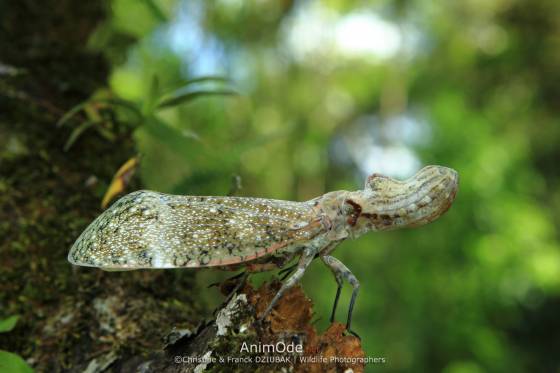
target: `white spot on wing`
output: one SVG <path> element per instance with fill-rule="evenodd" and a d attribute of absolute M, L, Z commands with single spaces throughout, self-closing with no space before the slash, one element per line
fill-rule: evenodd
<path fill-rule="evenodd" d="M 152 267 L 157 268 L 165 268 L 169 266 L 169 265 L 166 260 L 166 258 L 160 250 L 154 250 L 152 254 Z"/>

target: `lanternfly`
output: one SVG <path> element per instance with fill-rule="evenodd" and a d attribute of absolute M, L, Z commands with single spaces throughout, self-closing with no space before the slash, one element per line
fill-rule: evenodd
<path fill-rule="evenodd" d="M 236 269 L 243 267 L 249 272 L 267 271 L 282 268 L 294 258 L 299 258 L 295 272 L 286 280 L 260 319 L 264 319 L 284 293 L 298 282 L 313 259 L 318 257 L 332 270 L 338 286 L 331 318 L 333 322 L 343 280 L 347 280 L 353 288 L 346 325 L 350 333 L 352 312 L 359 288 L 359 281 L 342 262 L 330 255 L 339 243 L 348 238 L 355 238 L 367 232 L 418 226 L 431 222 L 448 210 L 454 200 L 458 187 L 458 174 L 452 169 L 439 166 L 427 166 L 408 180 L 400 181 L 377 174 L 368 177 L 363 191 L 334 191 L 305 202 L 295 202 L 260 198 L 169 195 L 151 191 L 137 191 L 124 196 L 92 222 L 80 236 L 70 250 L 67 260 L 76 265 L 98 267 L 107 270 L 129 270 L 147 268 L 190 268 L 217 267 L 225 269 Z"/>

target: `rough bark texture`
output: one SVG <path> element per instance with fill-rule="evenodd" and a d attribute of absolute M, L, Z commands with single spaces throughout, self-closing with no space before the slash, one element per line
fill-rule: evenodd
<path fill-rule="evenodd" d="M 201 371 L 204 366 L 174 362 L 175 356 L 237 356 L 243 342 L 249 343 L 305 340 L 306 354 L 317 355 L 361 356 L 362 352 L 357 338 L 342 336 L 343 328 L 336 323 L 323 337 L 317 336 L 311 325 L 311 305 L 298 288 L 285 297 L 270 322 L 261 329 L 253 328 L 255 309 L 262 311 L 278 283 L 255 290 L 247 286 L 223 308 L 215 312 L 214 321 L 203 322 L 203 315 L 211 316 L 211 311 L 202 309 L 192 297 L 193 271 L 139 271 L 119 273 L 74 268 L 65 260 L 69 247 L 83 229 L 100 211 L 99 204 L 102 190 L 119 166 L 136 153 L 129 129 L 116 126 L 109 129 L 114 135 L 112 142 L 95 131 L 85 132 L 67 153 L 62 149 L 72 130 L 72 126 L 57 128 L 56 123 L 65 111 L 87 98 L 98 88 L 106 84 L 108 68 L 102 57 L 88 51 L 85 45 L 91 32 L 106 15 L 104 2 L 98 1 L 49 0 L 41 2 L 25 1 L 2 2 L 0 6 L 0 180 L 0 316 L 21 315 L 15 330 L 0 337 L 0 348 L 19 354 L 39 371 L 192 371 Z M 302 371 L 340 370 L 348 366 L 339 364 L 316 366 L 282 362 L 277 364 L 209 364 L 206 369 L 211 371 L 250 370 L 274 371 L 291 365 Z"/>
<path fill-rule="evenodd" d="M 86 131 L 67 153 L 62 149 L 76 123 L 60 128 L 55 125 L 65 111 L 89 97 L 98 87 L 106 85 L 108 67 L 101 56 L 88 52 L 85 46 L 90 34 L 105 15 L 105 4 L 99 1 L 80 2 L 68 0 L 43 2 L 29 1 L 2 2 L 0 38 L 0 206 L 0 317 L 16 314 L 21 318 L 15 330 L 0 337 L 0 348 L 20 354 L 40 371 L 82 371 L 94 357 L 112 352 L 119 356 L 131 356 L 161 348 L 161 338 L 174 327 L 194 327 L 204 313 L 191 298 L 193 272 L 155 271 L 120 273 L 73 269 L 66 260 L 68 249 L 79 233 L 100 211 L 99 202 L 103 186 L 123 162 L 136 153 L 129 129 L 117 127 L 110 129 L 116 140 L 110 141 L 95 131 Z"/>

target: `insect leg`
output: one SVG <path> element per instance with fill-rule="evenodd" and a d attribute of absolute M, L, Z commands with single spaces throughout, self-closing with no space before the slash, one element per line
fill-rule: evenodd
<path fill-rule="evenodd" d="M 281 269 L 278 273 L 279 277 L 280 275 L 280 281 L 284 281 L 294 270 L 294 269 L 298 267 L 298 263 L 296 263 L 286 268 Z M 315 254 L 314 259 L 320 256 L 320 253 L 316 253 L 318 254 Z M 290 257 L 290 259 L 285 262 L 289 262 L 291 259 Z M 330 245 L 326 247 L 328 248 L 331 247 Z"/>
<path fill-rule="evenodd" d="M 294 274 L 291 275 L 282 285 L 282 286 L 259 319 L 259 322 L 265 319 L 270 313 L 275 305 L 287 290 L 291 288 L 296 284 L 297 284 L 302 277 L 306 269 L 315 257 L 315 250 L 312 248 L 308 248 L 304 250 L 304 251 L 299 261 L 298 266 Z"/>
<path fill-rule="evenodd" d="M 349 282 L 353 289 L 349 307 L 346 328 L 348 332 L 359 338 L 357 334 L 351 330 L 352 313 L 360 286 L 359 282 L 357 279 L 345 265 L 336 258 L 327 255 L 321 257 L 324 263 L 330 268 L 334 275 L 338 285 L 337 292 L 331 318 L 331 322 L 333 321 L 342 285 L 342 279 L 345 279 Z"/>
<path fill-rule="evenodd" d="M 337 289 L 333 306 L 331 314 L 330 321 L 332 324 L 335 320 L 335 316 L 338 303 L 342 288 L 343 284 L 343 280 L 340 274 L 338 273 L 334 273 L 334 276 L 337 283 Z M 322 260 L 325 262 L 324 258 L 327 258 L 322 256 Z"/>
<path fill-rule="evenodd" d="M 335 319 L 335 315 L 343 283 L 343 280 L 339 273 L 331 270 L 334 275 L 335 279 L 337 283 L 337 291 L 335 297 L 335 299 L 332 310 L 330 320 L 331 324 Z M 323 249 L 321 250 L 320 254 L 322 259 L 324 263 L 328 265 L 323 258 L 329 255 L 338 245 L 342 240 L 334 241 L 329 244 Z"/>

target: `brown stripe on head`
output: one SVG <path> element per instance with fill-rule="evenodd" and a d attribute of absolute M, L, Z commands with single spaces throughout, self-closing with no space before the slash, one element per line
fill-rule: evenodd
<path fill-rule="evenodd" d="M 353 210 L 347 220 L 347 223 L 351 226 L 355 226 L 355 223 L 356 225 L 358 219 L 362 212 L 362 209 L 360 205 L 354 201 L 350 199 L 346 199 L 348 200 L 345 200 L 345 203 L 349 205 L 353 208 Z"/>

